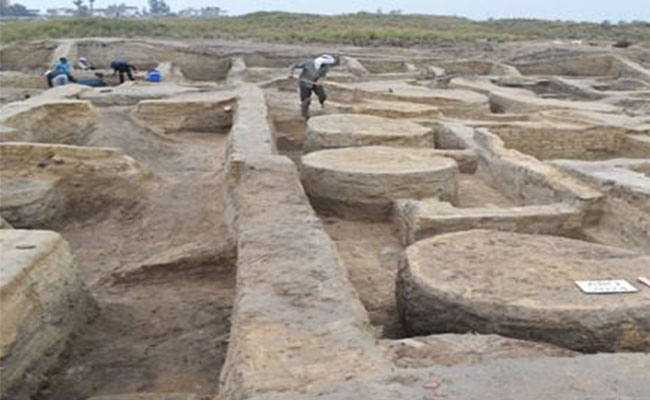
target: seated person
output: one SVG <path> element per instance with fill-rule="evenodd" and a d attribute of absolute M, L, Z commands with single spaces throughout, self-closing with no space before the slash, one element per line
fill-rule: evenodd
<path fill-rule="evenodd" d="M 80 57 L 77 64 L 77 68 L 84 71 L 90 70 L 94 70 L 95 69 L 93 65 L 88 61 L 86 57 Z"/>
<path fill-rule="evenodd" d="M 65 57 L 61 57 L 52 67 L 45 75 L 47 79 L 49 87 L 53 87 L 53 79 L 58 76 L 62 75 L 66 76 L 66 83 L 71 82 L 77 82 L 71 74 L 72 68 Z M 59 78 L 58 83 L 63 82 L 63 80 Z"/>

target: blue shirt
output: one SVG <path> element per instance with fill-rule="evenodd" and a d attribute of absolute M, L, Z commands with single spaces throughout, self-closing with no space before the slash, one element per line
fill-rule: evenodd
<path fill-rule="evenodd" d="M 70 74 L 71 68 L 70 64 L 62 62 L 58 61 L 60 62 L 55 63 L 53 67 L 52 68 L 52 72 L 54 76 L 60 75 L 63 74 Z"/>

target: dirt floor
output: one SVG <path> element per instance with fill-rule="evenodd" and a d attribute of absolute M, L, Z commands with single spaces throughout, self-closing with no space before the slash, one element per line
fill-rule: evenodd
<path fill-rule="evenodd" d="M 326 230 L 334 242 L 342 262 L 348 273 L 350 280 L 359 294 L 361 300 L 369 314 L 371 322 L 379 337 L 394 338 L 403 337 L 403 333 L 396 309 L 395 295 L 395 279 L 397 272 L 396 258 L 403 248 L 393 230 L 393 224 L 389 222 L 372 222 L 343 220 L 334 216 L 320 215 Z"/>
<path fill-rule="evenodd" d="M 202 273 L 187 277 L 183 273 L 169 274 L 164 280 L 151 283 L 123 284 L 95 290 L 101 309 L 100 314 L 84 335 L 75 341 L 65 361 L 44 385 L 36 399 L 83 399 L 91 395 L 134 393 L 218 393 L 218 375 L 224 360 L 230 326 L 229 321 L 234 293 L 234 275 L 206 269 Z"/>
<path fill-rule="evenodd" d="M 515 202 L 505 196 L 498 190 L 489 185 L 477 174 L 458 174 L 458 203 L 456 206 L 460 208 L 485 207 L 503 208 L 516 206 Z"/>
<path fill-rule="evenodd" d="M 83 277 L 100 306 L 98 316 L 82 336 L 73 339 L 71 348 L 43 386 L 36 399 L 82 399 L 93 395 L 143 392 L 160 393 L 183 392 L 202 394 L 217 393 L 219 372 L 225 355 L 230 326 L 229 320 L 234 296 L 234 250 L 228 243 L 223 217 L 223 202 L 214 200 L 222 197 L 222 166 L 227 136 L 216 134 L 183 133 L 172 137 L 161 137 L 135 126 L 129 118 L 130 107 L 101 107 L 103 118 L 89 138 L 88 145 L 118 147 L 151 169 L 154 175 L 139 206 L 131 210 L 113 210 L 85 221 L 70 221 L 58 229 L 69 242 Z"/>
<path fill-rule="evenodd" d="M 394 231 L 393 222 L 375 222 L 346 220 L 322 213 L 321 218 L 328 233 L 336 245 L 339 254 L 352 282 L 369 314 L 371 322 L 377 336 L 387 338 L 402 338 L 406 335 L 399 320 L 395 300 L 395 278 L 397 271 L 397 258 L 403 247 Z M 515 203 L 504 196 L 498 191 L 488 185 L 476 175 L 459 174 L 459 207 L 506 207 L 511 206 Z"/>

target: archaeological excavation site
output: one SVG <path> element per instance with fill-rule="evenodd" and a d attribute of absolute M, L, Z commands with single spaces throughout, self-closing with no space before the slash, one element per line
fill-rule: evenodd
<path fill-rule="evenodd" d="M 4 400 L 528 400 L 622 399 L 650 399 L 650 59 L 643 47 L 582 46 L 546 41 L 417 49 L 213 41 L 90 38 L 34 41 L 0 47 L 0 397 Z M 307 119 L 301 113 L 297 74 L 289 77 L 291 64 L 333 53 L 338 60 L 322 83 L 328 98 L 322 107 L 314 96 Z M 106 87 L 93 87 L 72 83 L 49 89 L 42 72 L 62 56 L 74 61 L 84 56 L 106 75 Z M 109 63 L 119 56 L 138 67 L 134 81 L 121 82 L 110 75 Z M 163 74 L 160 83 L 142 79 L 152 67 Z"/>

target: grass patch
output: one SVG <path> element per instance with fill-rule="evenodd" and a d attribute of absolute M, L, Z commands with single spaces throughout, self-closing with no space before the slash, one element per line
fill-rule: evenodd
<path fill-rule="evenodd" d="M 213 38 L 236 38 L 266 41 L 351 44 L 364 46 L 381 45 L 398 46 L 431 45 L 449 42 L 459 42 L 483 40 L 505 41 L 544 39 L 623 40 L 634 42 L 650 42 L 650 31 L 648 23 L 641 22 L 614 25 L 606 24 L 516 19 L 507 19 L 484 21 L 473 21 L 465 18 L 411 15 L 383 15 L 364 13 L 336 16 L 327 16 L 273 12 L 260 12 L 242 16 L 205 19 L 159 18 L 147 20 L 91 18 L 46 20 L 10 21 L 0 23 L 0 42 L 8 43 L 26 40 L 53 38 L 77 38 L 98 36 L 113 37 L 128 37 Z"/>

